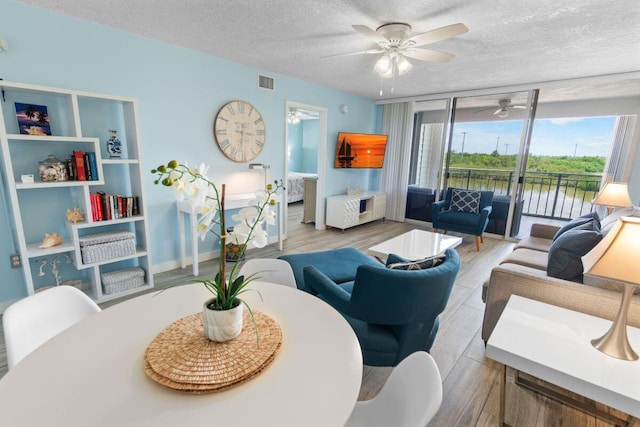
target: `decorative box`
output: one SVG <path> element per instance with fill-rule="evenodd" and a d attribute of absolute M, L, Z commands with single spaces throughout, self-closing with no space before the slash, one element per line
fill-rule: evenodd
<path fill-rule="evenodd" d="M 144 284 L 145 271 L 139 267 L 132 267 L 134 268 L 129 268 L 101 274 L 102 288 L 103 294 L 110 294 L 124 291 L 138 287 Z"/>
<path fill-rule="evenodd" d="M 135 255 L 136 251 L 135 246 L 135 233 L 126 231 L 117 231 L 113 232 L 101 233 L 83 236 L 79 238 L 79 242 L 83 264 L 88 264 L 111 260 L 111 259 Z"/>

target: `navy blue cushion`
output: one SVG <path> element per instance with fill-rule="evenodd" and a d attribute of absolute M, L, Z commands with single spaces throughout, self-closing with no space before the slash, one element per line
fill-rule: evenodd
<path fill-rule="evenodd" d="M 421 270 L 431 268 L 441 264 L 445 260 L 445 256 L 431 256 L 426 258 L 413 261 L 399 262 L 394 263 L 387 265 L 387 268 L 399 270 Z"/>
<path fill-rule="evenodd" d="M 559 236 L 551 245 L 548 255 L 547 275 L 553 277 L 568 280 L 581 280 L 583 273 L 583 266 L 581 258 L 597 245 L 603 237 L 601 233 L 597 222 L 592 220 L 584 224 L 576 226 Z"/>
<path fill-rule="evenodd" d="M 478 213 L 479 211 L 481 193 L 479 191 L 475 191 L 465 190 L 454 188 L 452 191 L 450 210 L 456 212 Z"/>
<path fill-rule="evenodd" d="M 595 212 L 591 212 L 573 219 L 566 224 L 561 227 L 556 233 L 553 238 L 553 242 L 554 241 L 566 232 L 578 226 L 583 225 L 592 221 L 596 223 L 598 228 L 600 228 L 600 220 L 598 214 Z"/>
<path fill-rule="evenodd" d="M 461 212 L 449 211 L 443 211 L 439 213 L 438 218 L 439 222 L 453 224 L 457 225 L 474 227 L 477 226 L 480 219 L 480 215 Z"/>

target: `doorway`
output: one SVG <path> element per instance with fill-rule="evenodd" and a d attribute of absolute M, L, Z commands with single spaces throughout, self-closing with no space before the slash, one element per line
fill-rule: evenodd
<path fill-rule="evenodd" d="M 285 218 L 288 218 L 289 208 L 289 203 L 312 203 L 315 207 L 315 213 L 313 217 L 315 224 L 315 229 L 322 230 L 325 224 L 324 201 L 326 167 L 327 133 L 327 109 L 320 107 L 286 100 L 285 109 L 285 138 L 284 163 L 287 176 L 285 183 L 287 198 L 284 211 Z M 316 184 L 315 198 L 310 202 L 308 194 L 305 200 L 303 179 L 317 177 Z M 285 220 L 285 235 L 288 235 L 287 225 Z"/>

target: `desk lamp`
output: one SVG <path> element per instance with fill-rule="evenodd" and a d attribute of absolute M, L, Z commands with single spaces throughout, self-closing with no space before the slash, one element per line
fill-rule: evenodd
<path fill-rule="evenodd" d="M 627 316 L 632 296 L 636 286 L 640 286 L 640 263 L 638 259 L 640 252 L 640 217 L 621 217 L 604 239 L 582 258 L 585 276 L 598 278 L 613 283 L 622 283 L 624 287 L 622 299 L 619 310 L 609 330 L 601 337 L 591 341 L 593 346 L 607 355 L 624 360 L 637 360 L 639 355 L 631 348 L 627 335 Z"/>
<path fill-rule="evenodd" d="M 633 204 L 628 193 L 628 184 L 623 182 L 607 182 L 600 192 L 596 195 L 591 204 L 607 206 L 607 215 L 610 215 L 614 207 L 631 207 Z"/>

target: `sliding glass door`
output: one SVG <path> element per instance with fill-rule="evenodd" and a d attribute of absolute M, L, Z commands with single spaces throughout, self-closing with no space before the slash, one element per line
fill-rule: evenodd
<path fill-rule="evenodd" d="M 477 190 L 488 190 L 494 192 L 494 201 L 487 232 L 512 237 L 518 233 L 523 203 L 522 195 L 525 170 L 537 95 L 537 91 L 525 91 L 469 97 L 453 98 L 447 149 L 445 158 L 442 188 L 452 187 Z"/>

